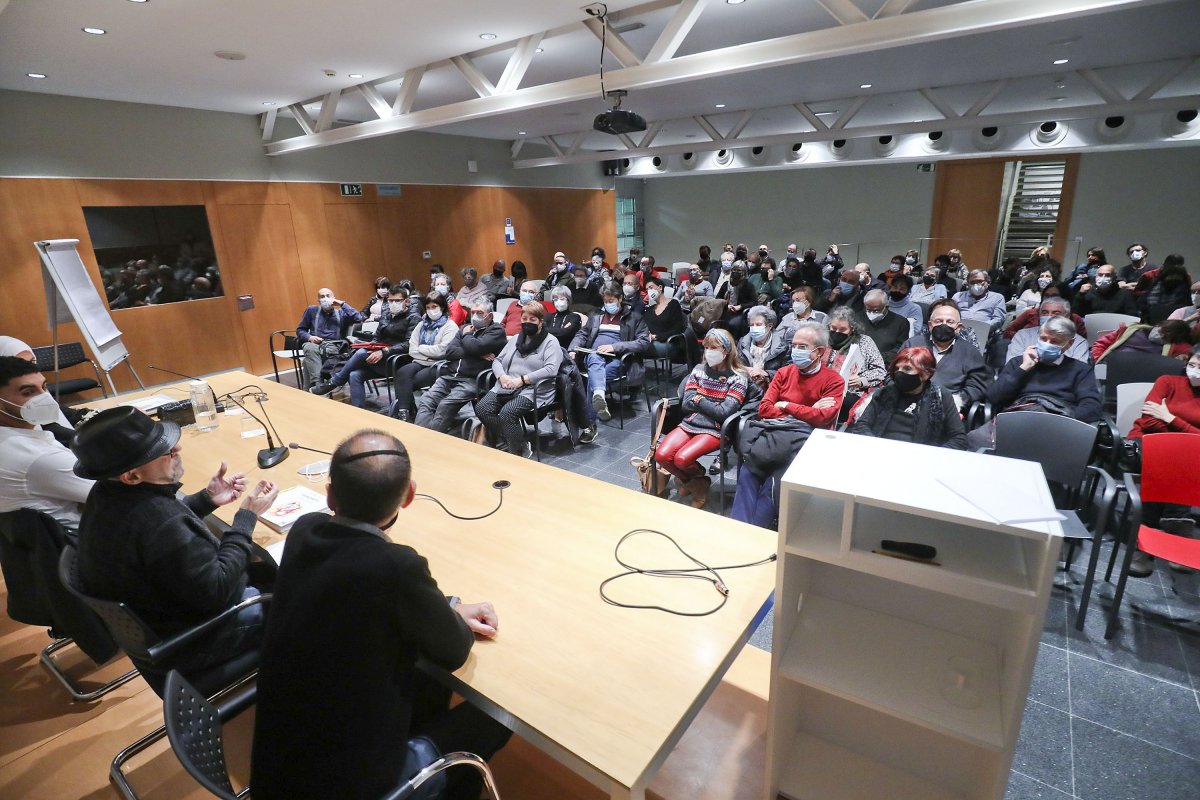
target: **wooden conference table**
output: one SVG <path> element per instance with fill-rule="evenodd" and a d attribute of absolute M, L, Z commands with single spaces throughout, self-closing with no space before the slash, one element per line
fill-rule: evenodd
<path fill-rule="evenodd" d="M 266 406 L 284 441 L 328 451 L 355 429 L 379 427 L 396 435 L 410 452 L 417 491 L 434 495 L 457 515 L 476 516 L 495 508 L 499 495 L 492 482 L 508 480 L 500 510 L 480 521 L 455 521 L 430 500 L 416 499 L 388 534 L 425 555 L 442 590 L 468 601 L 492 600 L 500 619 L 496 639 L 477 642 L 466 664 L 448 678 L 455 689 L 533 743 L 618 798 L 644 798 L 648 783 L 702 707 L 769 607 L 776 572 L 774 564 L 721 572 L 730 592 L 726 606 L 708 617 L 687 617 L 609 606 L 598 595 L 600 581 L 621 571 L 612 554 L 617 542 L 627 531 L 641 527 L 661 530 L 702 561 L 715 566 L 757 561 L 775 552 L 776 533 L 469 443 L 236 371 L 208 378 L 217 395 L 255 383 L 270 396 Z M 201 490 L 224 458 L 232 471 L 245 471 L 250 482 L 266 477 L 284 488 L 302 484 L 324 492 L 296 470 L 324 456 L 298 449 L 273 469 L 259 470 L 254 455 L 267 444 L 262 436 L 242 440 L 238 417 L 221 416 L 218 430 L 183 429 L 184 491 Z M 721 597 L 709 582 L 635 576 L 610 584 L 610 595 L 623 602 L 701 612 L 716 605 Z M 694 566 L 658 537 L 642 535 L 622 548 L 623 557 L 645 568 L 685 568 Z M 178 397 L 180 391 L 159 388 L 88 405 L 102 408 L 152 393 Z M 281 536 L 260 522 L 254 539 L 266 546 Z M 217 511 L 228 522 L 238 504 Z"/>

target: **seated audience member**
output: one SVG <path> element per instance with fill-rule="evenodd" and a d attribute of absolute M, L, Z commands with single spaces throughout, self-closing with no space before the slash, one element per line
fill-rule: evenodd
<path fill-rule="evenodd" d="M 1181 376 L 1163 375 L 1156 379 L 1142 406 L 1141 412 L 1127 438 L 1139 438 L 1146 434 L 1172 432 L 1200 434 L 1200 343 L 1190 349 L 1185 374 Z"/>
<path fill-rule="evenodd" d="M 965 279 L 957 279 L 955 274 L 956 270 L 951 270 L 951 260 L 949 255 L 945 254 L 940 254 L 934 258 L 930 267 L 936 269 L 938 275 L 937 279 L 938 283 L 944 287 L 947 293 L 947 298 L 952 298 L 954 294 L 958 292 L 959 280 L 962 280 L 965 287 Z"/>
<path fill-rule="evenodd" d="M 426 737 L 440 755 L 464 750 L 489 759 L 507 742 L 511 732 L 466 701 L 450 708 L 451 693 L 416 667 L 419 658 L 450 672 L 465 663 L 476 634 L 489 639 L 497 635 L 498 618 L 491 603 L 465 604 L 442 595 L 425 558 L 408 546 L 392 542 L 387 532 L 414 497 L 410 460 L 404 446 L 387 432 L 360 430 L 339 445 L 332 456 L 327 498 L 334 515 L 310 514 L 300 518 L 289 532 L 265 634 L 259 674 L 251 774 L 256 799 L 383 798 L 426 765 L 408 744 L 412 737 Z M 477 771 L 461 767 L 447 771 L 445 798 L 479 798 L 482 784 Z"/>
<path fill-rule="evenodd" d="M 649 332 L 643 317 L 628 304 L 621 304 L 621 291 L 615 283 L 609 283 L 602 292 L 603 307 L 593 314 L 581 328 L 568 350 L 568 355 L 579 364 L 578 349 L 584 348 L 592 352 L 584 354 L 583 362 L 586 368 L 591 404 L 588 426 L 595 425 L 596 420 L 607 421 L 612 418 L 606 399 L 607 382 L 618 378 L 622 369 L 620 357 L 627 352 L 635 356 L 628 365 L 627 386 L 640 386 L 643 370 L 641 357 L 650 350 Z"/>
<path fill-rule="evenodd" d="M 962 255 L 960 250 L 955 247 L 947 251 L 947 255 L 949 262 L 947 273 L 949 276 L 957 278 L 961 280 L 967 280 L 971 270 L 962 259 Z"/>
<path fill-rule="evenodd" d="M 676 295 L 682 309 L 686 313 L 690 312 L 690 302 L 696 297 L 708 297 L 713 295 L 713 287 L 701 266 L 694 264 L 689 269 L 687 276 L 681 282 Z"/>
<path fill-rule="evenodd" d="M 905 269 L 904 261 L 904 257 L 900 255 L 894 255 L 891 259 L 883 274 L 879 277 L 885 284 L 889 291 L 894 278 L 904 273 Z"/>
<path fill-rule="evenodd" d="M 756 304 L 756 294 L 746 278 L 746 261 L 735 261 L 729 273 L 728 282 L 719 286 L 714 295 L 717 299 L 725 299 L 727 303 L 724 319 L 725 326 L 738 340 L 748 332 L 748 325 L 746 321 L 746 312 Z"/>
<path fill-rule="evenodd" d="M 527 268 L 523 261 L 519 260 L 515 260 L 512 264 L 511 269 L 511 279 L 514 287 L 518 288 L 528 279 Z"/>
<path fill-rule="evenodd" d="M 1011 305 L 1015 297 L 1019 293 L 1018 289 L 1023 263 L 1019 257 L 1009 256 L 1002 262 L 1000 267 L 989 272 L 990 287 L 994 291 L 1000 293 L 1006 302 L 1006 307 Z"/>
<path fill-rule="evenodd" d="M 460 272 L 463 282 L 462 287 L 457 294 L 456 299 L 463 308 L 468 310 L 481 300 L 488 300 L 488 287 L 480 281 L 477 270 L 470 266 L 462 268 Z"/>
<path fill-rule="evenodd" d="M 212 289 L 212 283 L 207 277 L 197 276 L 191 282 L 185 296 L 186 300 L 191 300 L 210 299 L 219 296 Z"/>
<path fill-rule="evenodd" d="M 728 293 L 727 288 L 724 294 L 719 294 L 728 284 L 735 260 L 732 252 L 722 252 L 718 262 L 715 262 L 715 268 L 710 272 L 709 280 L 713 287 L 713 296 L 718 297 L 726 297 Z"/>
<path fill-rule="evenodd" d="M 790 362 L 790 333 L 786 338 L 776 331 L 777 316 L 765 305 L 752 307 L 748 313 L 749 333 L 737 343 L 737 354 L 751 384 L 750 391 L 753 397 L 760 397 L 778 370 Z"/>
<path fill-rule="evenodd" d="M 1145 292 L 1138 300 L 1142 321 L 1153 324 L 1168 318 L 1172 312 L 1191 305 L 1190 276 L 1184 267 L 1183 255 L 1172 254 L 1165 258 L 1162 268 L 1158 270 Z"/>
<path fill-rule="evenodd" d="M 1107 257 L 1103 249 L 1098 247 L 1093 247 L 1088 250 L 1084 261 L 1077 265 L 1068 278 L 1064 281 L 1066 293 L 1074 295 L 1085 285 L 1091 285 L 1099 273 L 1099 268 L 1107 263 Z M 1111 285 L 1116 286 L 1114 266 L 1113 270 L 1114 280 Z"/>
<path fill-rule="evenodd" d="M 320 382 L 321 367 L 325 359 L 338 353 L 350 325 L 362 322 L 363 318 L 358 310 L 336 298 L 329 288 L 321 288 L 318 292 L 318 304 L 307 307 L 297 327 L 297 335 L 303 354 L 303 371 L 307 384 L 304 388 L 311 388 Z"/>
<path fill-rule="evenodd" d="M 1168 320 L 1155 325 L 1146 324 L 1122 325 L 1115 330 L 1101 336 L 1093 345 L 1090 354 L 1096 363 L 1100 363 L 1116 351 L 1129 352 L 1138 352 L 1184 359 L 1188 357 L 1192 342 L 1192 330 L 1187 323 L 1181 320 Z"/>
<path fill-rule="evenodd" d="M 69 447 L 72 428 L 91 411 L 84 407 L 70 407 L 60 402 L 58 419 L 43 426 L 43 430 L 49 431 L 64 446 Z M 0 357 L 15 357 L 31 363 L 37 363 L 31 347 L 23 341 L 9 336 L 0 336 Z"/>
<path fill-rule="evenodd" d="M 1036 320 L 1031 314 L 1023 317 L 1033 323 L 1016 331 L 1012 336 L 1007 348 L 1005 359 L 1006 362 L 1023 354 L 1028 347 L 1035 346 L 1040 336 L 1040 327 L 1047 320 L 1054 317 L 1070 319 L 1074 325 L 1070 303 L 1062 297 L 1056 295 L 1045 298 L 1038 309 L 1031 309 L 1039 312 Z M 1066 351 L 1067 356 L 1086 363 L 1091 361 L 1087 339 L 1077 333 Z"/>
<path fill-rule="evenodd" d="M 458 301 L 457 297 L 453 291 L 450 277 L 442 272 L 433 276 L 432 285 L 432 291 L 442 296 L 446 302 L 446 313 L 456 326 L 461 326 L 466 322 L 468 315 L 466 308 Z"/>
<path fill-rule="evenodd" d="M 93 482 L 74 475 L 75 456 L 49 429 L 59 428 L 60 410 L 36 364 L 17 356 L 0 356 L 0 513 L 26 508 L 46 513 L 70 530 L 78 528 L 82 509 Z"/>
<path fill-rule="evenodd" d="M 761 305 L 771 305 L 784 291 L 782 275 L 778 273 L 776 261 L 768 257 L 761 260 L 759 270 L 749 276 L 748 280 L 756 294 L 756 302 Z"/>
<path fill-rule="evenodd" d="M 684 360 L 684 346 L 682 341 L 678 340 L 669 348 L 668 341 L 671 337 L 683 334 L 688 324 L 680 305 L 673 297 L 668 297 L 664 289 L 664 281 L 660 278 L 648 278 L 646 284 L 646 293 L 647 307 L 643 313 L 650 337 L 652 353 L 657 358 Z"/>
<path fill-rule="evenodd" d="M 1132 292 L 1119 286 L 1116 276 L 1116 268 L 1110 264 L 1102 264 L 1096 268 L 1096 275 L 1092 278 L 1086 279 L 1079 285 L 1074 298 L 1074 306 L 1077 313 L 1083 316 L 1094 313 L 1113 313 L 1140 316 L 1136 299 Z"/>
<path fill-rule="evenodd" d="M 431 386 L 437 376 L 438 362 L 445 360 L 451 343 L 457 335 L 459 327 L 448 315 L 448 306 L 444 295 L 434 290 L 425 297 L 425 315 L 410 333 L 408 352 L 411 361 L 399 367 L 394 374 L 394 389 L 395 398 L 390 415 L 405 422 L 411 420 L 415 412 L 414 395 L 416 388 Z"/>
<path fill-rule="evenodd" d="M 561 398 L 563 402 L 563 421 L 572 440 L 587 443 L 594 441 L 597 431 L 596 425 L 589 423 L 590 407 L 586 381 L 572 359 L 564 358 L 559 370 L 565 396 Z M 551 290 L 551 299 L 554 311 L 545 318 L 544 327 L 558 342 L 565 352 L 569 349 L 580 329 L 587 320 L 587 316 L 579 311 L 572 310 L 572 290 L 563 285 Z"/>
<path fill-rule="evenodd" d="M 493 389 L 476 402 L 475 411 L 491 438 L 505 442 L 508 452 L 525 457 L 532 456 L 532 446 L 526 439 L 521 417 L 535 407 L 535 390 L 539 381 L 556 378 L 563 358 L 562 346 L 544 327 L 545 309 L 541 302 L 533 301 L 523 306 L 521 329 L 517 336 L 507 342 L 499 354 L 491 363 L 497 382 Z M 552 382 L 537 394 L 536 401 L 549 401 L 556 395 Z"/>
<path fill-rule="evenodd" d="M 848 430 L 852 433 L 953 449 L 965 449 L 967 445 L 966 434 L 952 394 L 949 390 L 932 382 L 936 367 L 933 355 L 924 346 L 901 349 L 889 370 L 890 380 L 870 396 L 865 408 L 856 417 Z"/>
<path fill-rule="evenodd" d="M 857 345 L 859 349 L 859 365 L 853 368 L 847 382 L 847 391 L 842 408 L 842 412 L 848 412 L 864 394 L 881 385 L 887 376 L 886 365 L 875 343 L 862 329 L 862 319 L 848 308 L 842 307 L 831 312 L 827 323 L 829 331 L 829 348 L 822 365 L 841 374 L 845 360 L 853 346 Z"/>
<path fill-rule="evenodd" d="M 1189 304 L 1177 309 L 1170 314 L 1168 319 L 1175 320 L 1182 320 L 1186 322 L 1191 326 L 1200 321 L 1200 280 L 1190 286 Z"/>
<path fill-rule="evenodd" d="M 926 347 L 935 358 L 936 368 L 933 379 L 934 383 L 951 391 L 959 411 L 964 411 L 974 402 L 983 400 L 990 382 L 991 374 L 977 345 L 968 338 L 961 324 L 961 319 L 957 304 L 954 300 L 947 299 L 933 303 L 928 324 L 921 334 L 905 342 L 904 347 Z"/>
<path fill-rule="evenodd" d="M 573 279 L 575 265 L 568 260 L 562 251 L 555 253 L 543 287 L 546 292 L 560 284 L 568 284 Z"/>
<path fill-rule="evenodd" d="M 590 272 L 587 265 L 575 265 L 573 279 L 553 287 L 546 299 L 553 301 L 553 292 L 560 290 L 566 290 L 573 306 L 583 313 L 589 313 L 601 305 L 600 290 L 603 284 L 604 274 L 603 268 L 598 266 Z"/>
<path fill-rule="evenodd" d="M 936 267 L 929 267 L 922 272 L 920 283 L 914 286 L 909 296 L 913 302 L 930 305 L 938 300 L 947 298 L 947 291 L 945 286 L 938 282 L 939 272 Z"/>
<path fill-rule="evenodd" d="M 498 259 L 493 263 L 491 274 L 482 276 L 481 281 L 486 288 L 489 298 L 494 302 L 499 298 L 512 296 L 515 291 L 513 280 L 505 275 L 506 263 L 504 259 Z"/>
<path fill-rule="evenodd" d="M 1018 410 L 1056 413 L 1090 423 L 1101 419 L 1102 403 L 1092 365 L 1065 356 L 1065 351 L 1075 336 L 1075 327 L 1068 318 L 1052 317 L 1042 325 L 1038 342 L 1025 350 L 1022 355 L 1008 361 L 988 391 L 988 398 L 996 413 Z M 969 443 L 976 448 L 990 444 L 994 435 L 994 423 L 972 431 L 968 436 Z"/>
<path fill-rule="evenodd" d="M 808 248 L 803 251 L 798 268 L 798 285 L 810 286 L 818 295 L 825 291 L 826 282 L 822 263 L 818 263 L 816 249 Z"/>
<path fill-rule="evenodd" d="M 586 315 L 578 311 L 571 310 L 574 303 L 574 290 L 564 285 L 556 287 L 550 291 L 549 298 L 554 310 L 544 319 L 544 325 L 549 332 L 565 350 L 569 348 L 579 330 L 587 319 Z"/>
<path fill-rule="evenodd" d="M 839 306 L 847 306 L 855 310 L 861 309 L 866 289 L 860 282 L 858 272 L 852 268 L 845 268 L 840 273 L 837 284 L 820 298 L 815 305 L 815 309 L 826 313 Z"/>
<path fill-rule="evenodd" d="M 1157 270 L 1159 266 L 1148 261 L 1149 249 L 1140 243 L 1132 243 L 1127 248 L 1127 252 L 1130 262 L 1119 269 L 1117 275 L 1120 287 L 1134 291 L 1139 297 L 1142 292 L 1138 287 L 1138 283 L 1145 274 Z"/>
<path fill-rule="evenodd" d="M 501 325 L 504 329 L 506 336 L 512 337 L 519 333 L 521 328 L 521 317 L 523 306 L 536 300 L 538 288 L 534 281 L 524 281 L 520 286 L 517 302 L 509 304 L 501 321 Z"/>
<path fill-rule="evenodd" d="M 692 495 L 691 505 L 698 509 L 706 504 L 711 481 L 697 461 L 701 456 L 719 449 L 721 426 L 729 417 L 738 412 L 746 401 L 749 384 L 748 376 L 741 363 L 731 335 L 723 329 L 711 329 L 704 339 L 703 363 L 693 369 L 684 383 L 681 403 L 682 421 L 661 439 L 655 451 L 655 459 L 658 465 L 672 475 L 680 498 Z"/>
<path fill-rule="evenodd" d="M 384 275 L 376 278 L 374 282 L 375 292 L 362 309 L 361 313 L 365 321 L 373 321 L 386 322 L 390 317 L 390 312 L 388 304 L 389 290 L 391 286 L 391 280 Z"/>
<path fill-rule="evenodd" d="M 828 318 L 826 313 L 813 309 L 818 293 L 811 287 L 804 284 L 791 293 L 789 311 L 785 314 L 781 313 L 778 325 L 780 335 L 784 337 L 786 342 L 790 342 L 792 334 L 801 321 L 810 320 L 825 324 Z"/>
<path fill-rule="evenodd" d="M 1028 283 L 1015 302 L 1014 309 L 1018 314 L 1026 310 L 1040 305 L 1048 290 L 1058 285 L 1050 268 L 1044 268 L 1037 273 L 1036 277 Z"/>
<path fill-rule="evenodd" d="M 915 335 L 923 328 L 925 323 L 923 309 L 911 300 L 911 294 L 913 283 L 911 276 L 904 274 L 898 274 L 891 279 L 888 295 L 888 306 L 891 312 L 898 314 L 909 320 L 911 328 L 905 339 Z"/>
<path fill-rule="evenodd" d="M 418 403 L 415 424 L 444 433 L 450 432 L 458 413 L 466 404 L 478 398 L 477 378 L 481 372 L 490 368 L 491 363 L 508 341 L 501 326 L 493 321 L 493 307 L 490 300 L 480 298 L 471 309 L 471 318 L 467 325 L 459 329 L 446 351 L 448 368 L 425 392 Z"/>
<path fill-rule="evenodd" d="M 871 289 L 864 297 L 862 310 L 858 314 L 861 333 L 872 339 L 876 345 L 885 364 L 890 362 L 906 340 L 910 338 L 910 323 L 909 319 L 890 310 L 888 306 L 888 294 L 880 289 Z"/>
<path fill-rule="evenodd" d="M 887 284 L 882 278 L 873 278 L 870 266 L 867 262 L 861 262 L 855 265 L 854 269 L 858 276 L 859 284 L 865 292 L 876 289 L 883 290 L 886 294 Z"/>
<path fill-rule="evenodd" d="M 1006 315 L 1004 298 L 997 292 L 989 291 L 989 280 L 985 270 L 972 270 L 969 274 L 965 289 L 955 294 L 953 298 L 959 308 L 962 319 L 970 319 L 984 322 L 996 329 L 1004 319 Z"/>
<path fill-rule="evenodd" d="M 829 346 L 828 331 L 817 322 L 804 322 L 795 331 L 791 345 L 791 363 L 777 371 L 758 407 L 758 417 L 762 420 L 790 420 L 804 423 L 798 437 L 803 438 L 803 430 L 832 427 L 836 420 L 846 384 L 837 373 L 823 366 Z M 760 470 L 763 462 L 747 458 L 738 471 L 737 486 L 731 514 L 733 519 L 770 528 L 778 510 L 774 496 L 774 486 L 794 456 L 795 450 L 776 454 L 766 473 Z M 797 431 L 792 431 L 788 441 L 794 441 Z"/>
<path fill-rule="evenodd" d="M 632 308 L 637 313 L 645 314 L 647 306 L 644 293 L 641 287 L 642 281 L 650 278 L 642 278 L 640 273 L 630 272 L 623 276 L 621 286 L 623 302 Z"/>
<path fill-rule="evenodd" d="M 198 624 L 259 592 L 247 584 L 246 570 L 257 516 L 269 510 L 278 493 L 274 483 L 263 480 L 245 495 L 229 530 L 218 540 L 201 519 L 219 507 L 236 501 L 246 492 L 245 474 L 228 474 L 224 461 L 205 489 L 179 500 L 176 496 L 184 472 L 179 427 L 173 423 L 159 423 L 132 407 L 116 407 L 99 412 L 79 426 L 72 443 L 78 477 L 96 481 L 85 506 L 79 528 L 77 572 L 80 591 L 101 599 L 123 602 L 161 637 L 168 638 Z M 263 606 L 256 604 L 245 609 L 162 666 L 133 661 L 156 692 L 161 692 L 166 671 L 174 667 L 186 676 L 258 648 L 262 636 Z"/>
<path fill-rule="evenodd" d="M 365 385 L 368 381 L 385 377 L 386 360 L 395 355 L 407 354 L 412 331 L 420 319 L 409 314 L 407 308 L 409 298 L 407 290 L 397 284 L 389 289 L 388 299 L 387 318 L 376 331 L 375 341 L 386 348 L 357 348 L 338 372 L 311 389 L 312 394 L 329 395 L 335 388 L 349 384 L 351 403 L 357 407 L 364 407 L 366 395 Z"/>

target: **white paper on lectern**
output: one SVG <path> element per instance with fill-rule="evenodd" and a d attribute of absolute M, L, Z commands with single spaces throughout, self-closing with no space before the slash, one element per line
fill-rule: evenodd
<path fill-rule="evenodd" d="M 1014 483 L 995 475 L 981 476 L 962 473 L 951 473 L 937 476 L 937 481 L 964 500 L 997 522 L 1003 524 L 1016 524 L 1046 521 L 1061 521 L 1066 518 L 1052 506 L 1047 504 L 1036 488 Z"/>

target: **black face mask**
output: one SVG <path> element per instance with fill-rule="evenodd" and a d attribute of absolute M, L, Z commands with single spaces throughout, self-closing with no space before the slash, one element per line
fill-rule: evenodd
<path fill-rule="evenodd" d="M 536 323 L 526 322 L 521 323 L 521 329 L 526 338 L 530 338 L 534 336 L 538 333 L 539 327 Z"/>
<path fill-rule="evenodd" d="M 740 284 L 742 277 L 739 273 L 731 275 L 729 280 L 730 284 L 736 286 Z"/>
<path fill-rule="evenodd" d="M 839 349 L 849 337 L 847 333 L 831 331 L 829 335 L 830 344 L 835 348 Z"/>
<path fill-rule="evenodd" d="M 936 279 L 932 276 L 923 276 L 922 281 L 923 284 L 928 287 L 934 285 Z"/>
<path fill-rule="evenodd" d="M 922 379 L 919 375 L 911 374 L 900 370 L 896 370 L 893 375 L 893 380 L 898 390 L 903 393 L 912 393 L 921 385 Z"/>
<path fill-rule="evenodd" d="M 505 273 L 503 268 L 493 268 L 493 274 L 498 277 L 502 276 Z"/>
<path fill-rule="evenodd" d="M 902 292 L 890 292 L 889 295 L 892 300 L 896 302 L 902 302 L 907 296 L 907 294 Z"/>
<path fill-rule="evenodd" d="M 936 342 L 943 344 L 947 343 L 953 340 L 956 334 L 954 328 L 947 324 L 940 324 L 933 327 L 931 331 L 932 339 Z"/>

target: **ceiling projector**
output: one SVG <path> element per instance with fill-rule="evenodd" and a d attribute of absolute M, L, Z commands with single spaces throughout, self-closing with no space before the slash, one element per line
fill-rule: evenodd
<path fill-rule="evenodd" d="M 614 135 L 646 131 L 647 123 L 643 117 L 632 111 L 617 107 L 601 113 L 596 116 L 593 122 L 593 129 L 607 134 Z"/>

